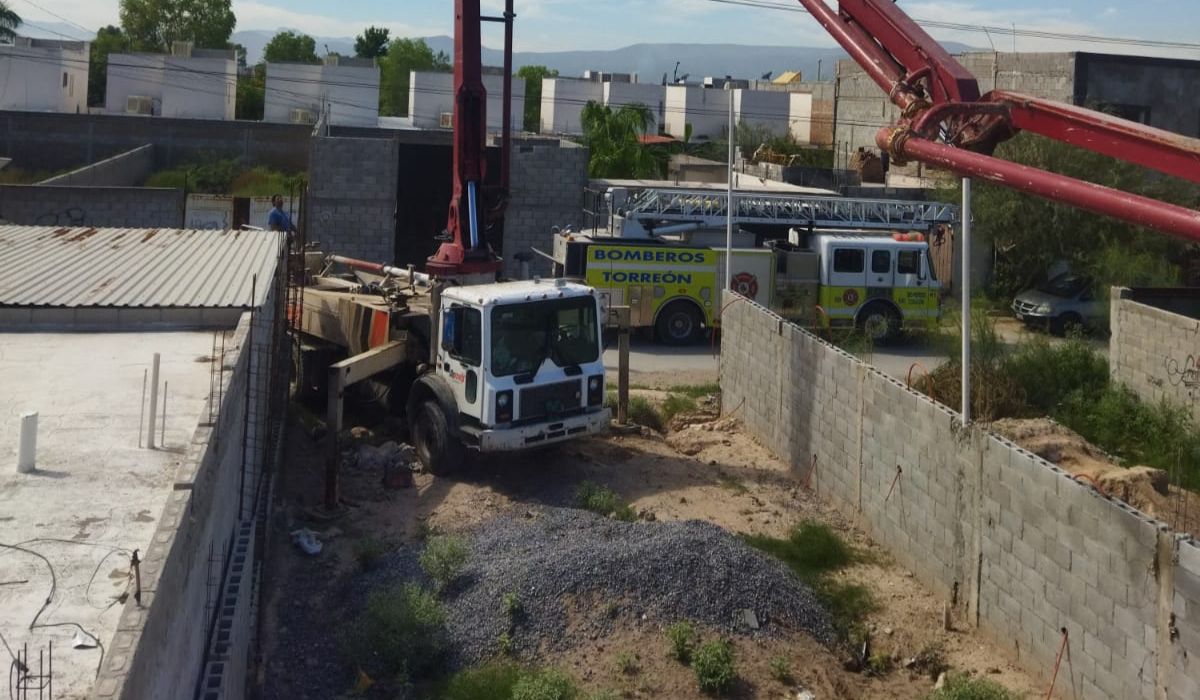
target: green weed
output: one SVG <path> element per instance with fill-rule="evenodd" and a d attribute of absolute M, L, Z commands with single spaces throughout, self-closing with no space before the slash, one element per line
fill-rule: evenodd
<path fill-rule="evenodd" d="M 502 607 L 506 617 L 512 620 L 519 616 L 522 611 L 522 607 L 520 599 L 517 593 L 513 591 L 508 591 L 502 598 Z"/>
<path fill-rule="evenodd" d="M 437 592 L 442 592 L 459 576 L 467 560 L 468 552 L 465 541 L 459 537 L 448 535 L 438 535 L 430 538 L 419 558 L 419 563 L 422 569 L 433 581 Z"/>
<path fill-rule="evenodd" d="M 512 700 L 572 700 L 578 696 L 578 689 L 572 678 L 564 673 L 555 669 L 546 669 L 521 676 L 513 686 L 511 696 Z"/>
<path fill-rule="evenodd" d="M 631 522 L 636 519 L 636 514 L 631 506 L 626 503 L 613 491 L 590 481 L 583 481 L 576 490 L 576 502 L 579 507 L 600 515 L 624 521 Z"/>
<path fill-rule="evenodd" d="M 464 670 L 457 673 L 448 680 L 441 691 L 435 696 L 441 700 L 493 700 L 511 697 L 514 685 L 527 671 L 513 663 L 501 662 Z"/>
<path fill-rule="evenodd" d="M 688 396 L 677 394 L 669 394 L 658 409 L 663 423 L 668 423 L 676 416 L 680 414 L 696 411 L 698 407 L 695 399 Z"/>
<path fill-rule="evenodd" d="M 672 657 L 682 663 L 689 663 L 696 644 L 696 631 L 693 625 L 687 621 L 681 621 L 673 624 L 666 629 L 665 634 L 670 644 L 670 652 Z"/>
<path fill-rule="evenodd" d="M 791 685 L 794 679 L 790 664 L 786 658 L 782 656 L 775 656 L 770 661 L 770 673 L 772 678 L 778 682 L 787 685 Z"/>
<path fill-rule="evenodd" d="M 706 693 L 715 695 L 724 693 L 731 688 L 737 676 L 732 644 L 726 640 L 713 640 L 698 647 L 693 654 L 691 665 L 701 690 Z"/>
<path fill-rule="evenodd" d="M 628 419 L 634 423 L 654 430 L 662 433 L 666 427 L 666 423 L 659 411 L 645 396 L 630 396 L 628 408 Z"/>
<path fill-rule="evenodd" d="M 407 584 L 401 587 L 376 590 L 369 595 L 365 610 L 357 617 L 344 640 L 344 651 L 354 664 L 369 669 L 377 676 L 388 675 L 403 679 L 426 676 L 436 670 L 448 645 L 445 623 L 445 611 L 433 595 L 414 584 Z"/>
<path fill-rule="evenodd" d="M 631 651 L 621 651 L 616 655 L 615 664 L 617 672 L 624 675 L 633 675 L 637 673 L 638 669 L 637 658 Z"/>
<path fill-rule="evenodd" d="M 973 678 L 960 674 L 954 674 L 947 677 L 947 681 L 942 688 L 934 691 L 927 696 L 925 700 L 1020 700 L 1020 696 L 992 681 L 981 678 Z"/>
<path fill-rule="evenodd" d="M 715 383 L 707 383 L 696 385 L 675 385 L 668 388 L 667 390 L 669 394 L 676 394 L 688 397 L 694 399 L 701 399 L 713 395 L 719 395 L 721 391 L 719 384 Z"/>
<path fill-rule="evenodd" d="M 372 570 L 383 557 L 387 554 L 388 548 L 386 544 L 377 538 L 368 535 L 356 540 L 353 546 L 353 553 L 356 560 L 363 570 Z"/>

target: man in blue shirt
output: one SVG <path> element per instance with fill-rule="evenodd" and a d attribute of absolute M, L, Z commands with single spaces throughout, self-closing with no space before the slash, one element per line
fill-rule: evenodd
<path fill-rule="evenodd" d="M 292 233 L 296 230 L 289 216 L 283 209 L 283 198 L 281 194 L 275 194 L 272 198 L 273 207 L 268 216 L 268 228 L 273 231 L 280 231 L 288 233 Z"/>

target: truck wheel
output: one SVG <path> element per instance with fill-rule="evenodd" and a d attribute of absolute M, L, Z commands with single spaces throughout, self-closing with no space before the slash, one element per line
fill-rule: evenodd
<path fill-rule="evenodd" d="M 428 400 L 421 404 L 411 422 L 411 433 L 417 455 L 423 466 L 431 473 L 437 476 L 446 476 L 459 469 L 465 460 L 465 450 L 462 445 L 450 432 L 448 421 L 440 405 L 435 400 Z"/>
<path fill-rule="evenodd" d="M 857 321 L 857 326 L 868 338 L 877 343 L 889 342 L 898 336 L 900 328 L 900 317 L 893 308 L 881 303 L 875 303 L 868 306 L 860 312 Z"/>
<path fill-rule="evenodd" d="M 667 345 L 678 346 L 686 345 L 696 342 L 701 338 L 703 330 L 703 318 L 694 305 L 683 301 L 670 302 L 660 313 L 655 324 L 656 335 L 659 342 Z"/>
<path fill-rule="evenodd" d="M 1064 336 L 1078 329 L 1083 329 L 1083 319 L 1079 314 L 1072 312 L 1067 312 L 1052 320 L 1050 330 L 1055 335 Z"/>

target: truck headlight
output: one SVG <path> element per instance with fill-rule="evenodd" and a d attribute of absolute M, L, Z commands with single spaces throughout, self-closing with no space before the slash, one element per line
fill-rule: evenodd
<path fill-rule="evenodd" d="M 1052 310 L 1051 306 L 1047 304 L 1043 304 L 1038 306 L 1035 313 L 1044 314 L 1051 314 Z"/>
<path fill-rule="evenodd" d="M 502 423 L 511 422 L 513 417 L 513 394 L 512 390 L 507 390 L 496 393 L 496 423 Z"/>
<path fill-rule="evenodd" d="M 595 375 L 588 378 L 588 405 L 593 406 L 602 405 L 604 396 L 604 379 L 603 375 Z"/>

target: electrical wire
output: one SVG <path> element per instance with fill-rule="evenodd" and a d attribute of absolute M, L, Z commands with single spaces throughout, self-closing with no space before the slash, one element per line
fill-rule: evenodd
<path fill-rule="evenodd" d="M 95 30 L 87 28 L 34 2 L 31 0 L 21 0 L 22 2 L 50 15 L 88 33 L 94 35 L 98 33 Z"/>

